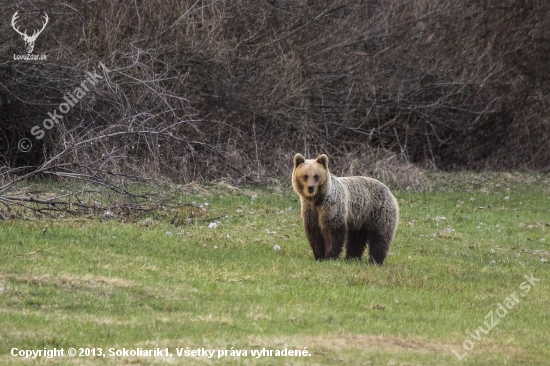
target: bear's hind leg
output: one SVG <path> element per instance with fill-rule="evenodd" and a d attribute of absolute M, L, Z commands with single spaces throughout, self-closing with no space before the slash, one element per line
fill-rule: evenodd
<path fill-rule="evenodd" d="M 369 254 L 369 262 L 378 264 L 382 265 L 384 261 L 389 250 L 389 247 L 392 239 L 391 236 L 385 236 L 380 234 L 376 232 L 369 232 L 368 236 Z"/>
<path fill-rule="evenodd" d="M 368 232 L 363 230 L 363 231 L 353 231 L 348 232 L 348 236 L 346 246 L 346 259 L 361 259 L 367 244 Z"/>

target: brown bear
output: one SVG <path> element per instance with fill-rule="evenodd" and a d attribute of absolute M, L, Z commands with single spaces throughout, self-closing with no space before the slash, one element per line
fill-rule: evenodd
<path fill-rule="evenodd" d="M 369 247 L 369 261 L 379 264 L 383 264 L 397 228 L 399 219 L 399 213 L 398 204 L 395 198 L 384 184 L 374 179 L 360 176 L 339 178 L 331 175 L 328 168 L 328 157 L 324 154 L 315 159 L 306 159 L 300 154 L 296 154 L 294 158 L 294 167 L 292 177 L 292 186 L 301 199 L 301 214 L 304 224 L 306 234 L 316 260 L 335 259 L 339 257 L 345 241 L 346 245 L 346 259 L 360 259 L 368 241 Z"/>

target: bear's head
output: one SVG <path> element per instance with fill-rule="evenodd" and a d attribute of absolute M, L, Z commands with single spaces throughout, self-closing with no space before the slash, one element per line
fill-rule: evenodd
<path fill-rule="evenodd" d="M 292 184 L 295 191 L 302 197 L 308 199 L 314 199 L 326 196 L 331 186 L 330 173 L 328 169 L 328 157 L 324 154 L 320 155 L 317 159 L 306 159 L 300 154 L 296 154 L 294 158 L 294 167 L 292 177 Z"/>

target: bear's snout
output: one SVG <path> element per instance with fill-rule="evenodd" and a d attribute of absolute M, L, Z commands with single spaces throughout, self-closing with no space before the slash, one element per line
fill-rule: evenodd
<path fill-rule="evenodd" d="M 308 186 L 308 191 L 309 193 L 313 193 L 314 191 L 314 186 Z"/>

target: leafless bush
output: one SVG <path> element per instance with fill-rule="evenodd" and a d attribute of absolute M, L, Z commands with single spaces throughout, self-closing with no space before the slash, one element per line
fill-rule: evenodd
<path fill-rule="evenodd" d="M 549 75 L 550 63 L 550 5 L 544 0 L 460 1 L 437 0 L 359 1 L 329 0 L 239 1 L 206 0 L 130 2 L 89 0 L 52 3 L 47 1 L 2 3 L 6 19 L 19 9 L 20 23 L 38 24 L 46 12 L 51 20 L 35 46 L 35 53 L 47 53 L 47 62 L 0 61 L 0 135 L 3 179 L 39 170 L 55 156 L 56 173 L 91 174 L 102 183 L 165 177 L 185 182 L 225 178 L 238 182 L 263 182 L 274 176 L 289 176 L 292 156 L 296 151 L 310 156 L 327 152 L 341 173 L 367 173 L 407 186 L 423 180 L 416 166 L 443 169 L 550 169 Z M 40 141 L 29 134 L 32 127 L 39 125 L 94 68 L 103 75 L 101 81 Z M 22 41 L 6 20 L 1 26 L 0 49 L 5 56 L 23 52 Z M 34 147 L 24 154 L 16 147 L 19 139 L 30 138 Z M 97 68 L 100 61 L 107 69 Z"/>

